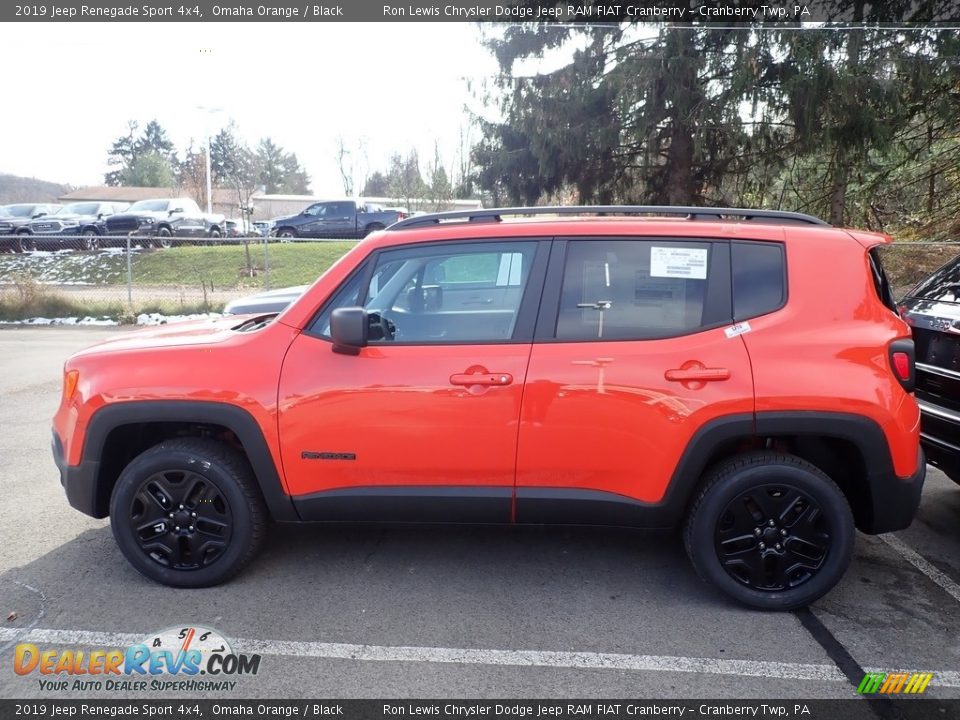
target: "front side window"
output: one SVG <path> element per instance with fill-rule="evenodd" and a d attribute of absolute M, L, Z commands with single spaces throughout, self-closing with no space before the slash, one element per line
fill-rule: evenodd
<path fill-rule="evenodd" d="M 313 324 L 312 332 L 329 338 L 330 315 L 335 308 L 361 305 L 367 310 L 377 331 L 370 336 L 370 344 L 411 343 L 480 343 L 508 341 L 512 338 L 536 248 L 535 242 L 434 245 L 385 251 L 377 255 L 372 273 L 358 271 L 338 291 Z"/>
<path fill-rule="evenodd" d="M 710 314 L 705 312 L 709 278 L 712 271 L 712 243 L 669 240 L 597 240 L 568 242 L 555 337 L 560 340 L 641 340 L 685 334 L 710 324 Z"/>

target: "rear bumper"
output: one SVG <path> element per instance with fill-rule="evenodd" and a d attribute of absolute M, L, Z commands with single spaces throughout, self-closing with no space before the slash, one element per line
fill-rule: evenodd
<path fill-rule="evenodd" d="M 878 534 L 906 529 L 911 523 L 919 505 L 926 474 L 926 459 L 923 449 L 918 449 L 918 459 L 916 472 L 909 477 L 901 478 L 892 475 L 883 479 L 874 477 L 871 490 L 873 510 L 870 525 L 859 528 L 870 534 Z"/>
<path fill-rule="evenodd" d="M 78 466 L 69 466 L 64 456 L 63 446 L 55 430 L 52 435 L 52 452 L 54 461 L 59 471 L 61 484 L 64 488 L 69 504 L 77 510 L 93 517 L 99 518 L 107 516 L 97 511 L 98 504 L 96 479 L 98 475 L 99 462 L 84 461 Z"/>

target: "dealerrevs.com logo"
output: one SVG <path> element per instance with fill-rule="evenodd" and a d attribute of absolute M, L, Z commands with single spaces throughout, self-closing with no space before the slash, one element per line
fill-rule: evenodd
<path fill-rule="evenodd" d="M 210 691 L 233 691 L 237 684 L 236 676 L 256 675 L 260 669 L 261 655 L 236 653 L 226 638 L 215 630 L 199 626 L 169 628 L 147 636 L 141 641 L 125 647 L 101 648 L 82 650 L 42 647 L 29 643 L 17 644 L 14 654 L 14 672 L 21 676 L 38 675 L 39 688 L 44 691 L 174 691 L 187 692 Z"/>

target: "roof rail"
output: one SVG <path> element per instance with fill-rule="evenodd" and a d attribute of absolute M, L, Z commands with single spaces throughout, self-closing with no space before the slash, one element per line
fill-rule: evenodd
<path fill-rule="evenodd" d="M 497 208 L 444 212 L 416 216 L 399 221 L 389 226 L 389 231 L 400 230 L 457 222 L 472 223 L 500 222 L 506 216 L 573 215 L 658 215 L 681 216 L 688 220 L 713 221 L 728 219 L 738 219 L 746 221 L 790 224 L 791 223 L 821 225 L 830 225 L 823 220 L 810 215 L 793 212 L 756 209 L 679 206 L 651 206 L 615 205 L 611 206 L 570 206 Z"/>

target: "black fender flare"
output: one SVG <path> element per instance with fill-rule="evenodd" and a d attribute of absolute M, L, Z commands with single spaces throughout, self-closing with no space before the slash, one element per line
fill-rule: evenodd
<path fill-rule="evenodd" d="M 155 422 L 203 423 L 222 426 L 234 433 L 243 446 L 273 520 L 290 521 L 298 519 L 290 498 L 285 492 L 262 431 L 251 414 L 239 406 L 223 403 L 204 401 L 132 401 L 111 404 L 97 410 L 91 417 L 85 434 L 81 468 L 87 467 L 90 478 L 90 510 L 81 509 L 96 517 L 106 517 L 109 492 L 100 486 L 100 469 L 104 447 L 111 432 L 123 426 Z"/>

